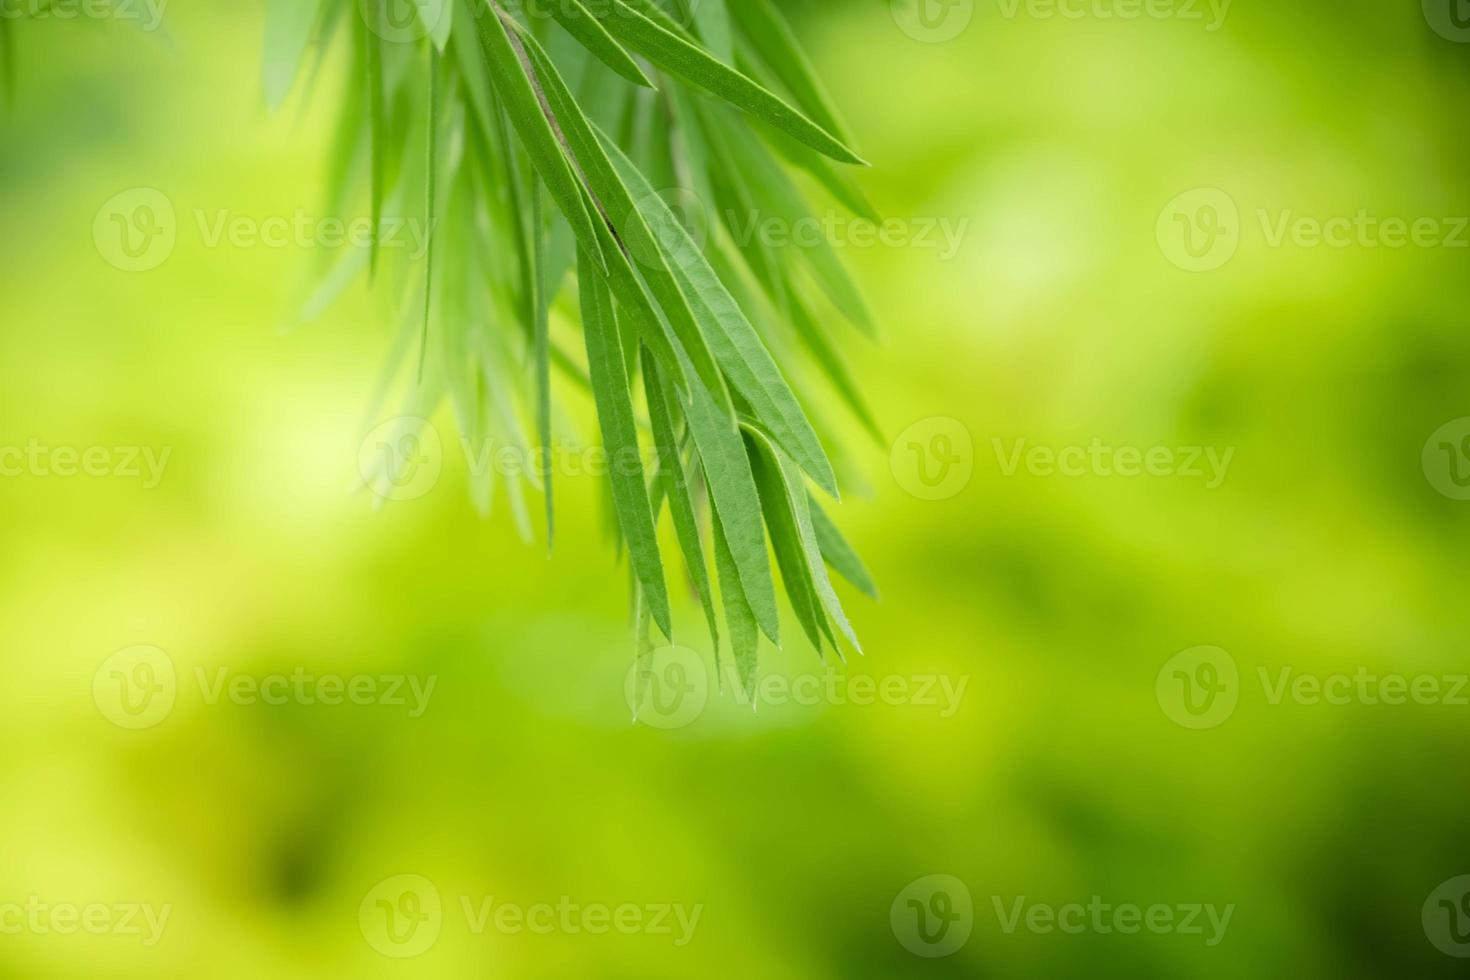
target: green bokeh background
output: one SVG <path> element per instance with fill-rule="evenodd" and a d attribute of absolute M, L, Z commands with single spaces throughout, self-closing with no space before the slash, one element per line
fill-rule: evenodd
<path fill-rule="evenodd" d="M 843 673 L 965 682 L 958 712 L 917 704 L 741 707 L 716 694 L 695 723 L 672 732 L 631 724 L 622 686 L 630 658 L 624 574 L 605 538 L 593 481 L 563 481 L 556 553 L 520 541 L 504 506 L 480 520 L 453 455 L 430 495 L 379 509 L 354 487 L 363 410 L 390 338 L 384 315 L 361 289 L 314 324 L 287 330 L 319 258 L 301 249 L 205 247 L 189 216 L 196 208 L 265 218 L 323 206 L 322 164 L 338 77 L 271 116 L 260 98 L 261 3 L 169 6 L 166 35 L 86 20 L 18 24 L 21 66 L 0 160 L 4 327 L 0 334 L 0 443 L 170 448 L 165 479 L 1 478 L 0 900 L 170 905 L 161 942 L 124 935 L 0 934 L 0 977 L 367 977 L 1460 976 L 1465 966 L 1430 944 L 1420 910 L 1439 883 L 1465 873 L 1470 706 L 1270 703 L 1258 674 L 1464 674 L 1469 504 L 1441 494 L 1420 453 L 1440 425 L 1470 414 L 1467 249 L 1270 246 L 1257 215 L 1443 217 L 1470 214 L 1470 48 L 1433 31 L 1416 2 L 1234 2 L 1218 31 L 1202 19 L 1041 16 L 980 0 L 969 28 L 945 44 L 915 41 L 881 3 L 800 6 L 802 32 L 874 168 L 860 178 L 884 214 L 970 220 L 959 254 L 883 247 L 845 249 L 885 327 L 885 344 L 845 343 L 891 440 L 921 419 L 953 418 L 972 436 L 971 481 L 945 501 L 916 499 L 896 476 L 910 447 L 855 444 L 870 487 L 836 511 L 884 589 L 881 603 L 842 593 L 869 652 Z M 434 675 L 438 686 L 422 718 L 393 707 L 206 703 L 192 678 L 217 672 Z M 702 905 L 691 943 L 660 935 L 473 933 L 458 900 Z M 1005 474 L 995 440 L 1006 445 L 1207 446 L 1235 450 L 1226 480 Z M 1089 902 L 1235 906 L 1222 943 L 1191 935 L 1005 932 L 994 904 Z M 129 275 L 106 264 L 92 240 L 93 216 L 114 193 L 138 186 L 161 189 L 184 217 L 175 253 L 156 271 Z M 177 705 L 159 726 L 129 732 L 98 711 L 92 679 L 109 654 L 140 643 L 166 650 L 180 677 Z M 440 940 L 414 960 L 380 956 L 359 929 L 358 904 L 386 877 L 424 875 L 445 901 Z M 1155 680 L 1173 654 L 1202 644 L 1223 647 L 1240 667 L 1237 710 L 1218 727 L 1192 731 L 1170 720 Z M 975 918 L 969 942 L 943 960 L 914 957 L 890 925 L 890 904 L 910 883 L 933 873 L 964 881 Z M 1193 188 L 1220 188 L 1239 207 L 1239 252 L 1210 273 L 1180 270 L 1155 231 L 1162 208 Z M 822 671 L 816 656 L 795 640 L 762 664 L 775 677 Z M 683 600 L 676 621 L 701 653 L 698 608 Z"/>

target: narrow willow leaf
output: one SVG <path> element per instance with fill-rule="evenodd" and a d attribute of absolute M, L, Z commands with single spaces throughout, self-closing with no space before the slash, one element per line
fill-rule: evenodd
<path fill-rule="evenodd" d="M 837 497 L 835 473 L 798 401 L 754 328 L 667 203 L 647 184 L 642 175 L 612 141 L 604 136 L 603 143 L 617 168 L 665 240 L 662 246 L 674 255 L 676 275 L 718 363 L 742 396 L 750 403 L 755 415 L 824 490 Z"/>
<path fill-rule="evenodd" d="M 546 276 L 546 248 L 543 227 L 541 184 L 533 179 L 531 221 L 535 323 L 534 356 L 536 380 L 536 410 L 538 441 L 541 452 L 541 476 L 545 510 L 547 550 L 549 555 L 554 544 L 555 524 L 551 422 L 549 307 L 550 301 Z"/>
<path fill-rule="evenodd" d="M 864 594 L 876 600 L 879 596 L 877 588 L 870 574 L 858 555 L 814 497 L 808 494 L 808 503 L 812 523 L 821 553 L 826 562 L 830 566 Z"/>
<path fill-rule="evenodd" d="M 715 510 L 719 514 L 738 575 L 740 586 L 762 632 L 779 646 L 779 623 L 773 578 L 767 553 L 760 499 L 748 456 L 739 433 L 719 410 L 702 386 L 693 385 L 684 408 Z"/>
<path fill-rule="evenodd" d="M 836 138 L 771 92 L 711 55 L 706 51 L 619 0 L 611 0 L 609 9 L 600 9 L 599 16 L 612 34 L 625 44 L 663 69 L 703 88 L 818 151 L 841 162 L 867 165 L 863 160 Z"/>
<path fill-rule="evenodd" d="M 734 64 L 734 48 L 730 13 L 724 0 L 684 0 L 685 4 L 692 8 L 691 12 L 696 30 L 705 47 L 714 55 L 727 64 Z M 737 0 L 738 7 L 748 0 Z"/>
<path fill-rule="evenodd" d="M 744 431 L 752 437 L 777 465 L 776 474 L 785 490 L 790 517 L 793 521 L 811 583 L 822 606 L 856 650 L 861 654 L 862 648 L 831 583 L 814 528 L 808 504 L 808 495 L 802 483 L 801 470 L 755 427 L 743 426 Z"/>
<path fill-rule="evenodd" d="M 712 536 L 716 569 L 720 584 L 720 594 L 738 678 L 746 694 L 754 694 L 758 662 L 759 628 L 754 614 L 742 588 L 738 569 L 716 509 L 711 507 L 713 530 Z"/>
<path fill-rule="evenodd" d="M 798 337 L 812 355 L 839 395 L 875 442 L 880 444 L 884 441 L 882 433 L 862 393 L 841 356 L 797 294 L 794 285 L 788 284 L 786 310 Z"/>
<path fill-rule="evenodd" d="M 863 191 L 847 173 L 840 171 L 825 158 L 779 133 L 773 133 L 772 142 L 778 151 L 787 161 L 804 170 L 820 183 L 838 202 L 858 216 L 875 224 L 881 224 L 882 217 Z"/>
<path fill-rule="evenodd" d="M 519 38 L 532 65 L 541 90 L 561 127 L 561 132 L 581 168 L 597 209 L 622 234 L 621 250 L 629 251 L 640 261 L 638 266 L 700 378 L 724 403 L 729 404 L 724 380 L 687 298 L 680 289 L 659 241 L 645 222 L 643 213 L 617 172 L 584 113 L 540 44 L 521 28 Z"/>
<path fill-rule="evenodd" d="M 570 223 L 579 242 L 598 269 L 606 270 L 606 263 L 593 222 L 585 205 L 580 184 L 541 102 L 536 86 L 529 76 L 518 41 L 514 41 L 502 20 L 500 8 L 492 2 L 490 11 L 476 20 L 486 65 L 492 85 L 500 97 L 513 126 L 548 191 Z"/>
<path fill-rule="evenodd" d="M 266 104 L 272 110 L 278 109 L 285 101 L 299 74 L 304 55 L 319 21 L 323 0 L 271 0 L 267 9 L 264 45 L 263 82 Z M 8 66 L 10 59 L 7 52 L 0 52 Z"/>
<path fill-rule="evenodd" d="M 431 49 L 428 69 L 430 82 L 428 99 L 426 181 L 426 242 L 424 302 L 420 360 L 418 374 L 419 383 L 422 384 L 428 346 L 434 282 L 434 252 L 436 224 L 436 207 L 438 158 L 437 147 L 440 119 L 439 94 L 439 56 L 437 50 Z"/>
<path fill-rule="evenodd" d="M 608 470 L 617 522 L 627 543 L 631 565 L 643 587 L 651 613 L 665 637 L 672 638 L 668 596 L 641 459 L 629 385 L 615 323 L 611 297 L 585 252 L 580 253 L 579 270 L 583 324 L 589 367 L 604 445 L 609 459 Z"/>
<path fill-rule="evenodd" d="M 760 218 L 777 218 L 788 228 L 798 227 L 799 223 L 810 218 L 809 209 L 789 177 L 763 147 L 754 141 L 731 138 L 723 142 L 732 155 L 732 164 L 762 205 L 743 216 L 737 216 L 736 240 L 754 235 L 755 223 Z M 804 259 L 826 293 L 849 320 L 870 336 L 876 336 L 875 322 L 865 300 L 837 255 L 831 243 L 823 237 L 813 242 L 801 244 L 791 249 Z M 726 115 L 713 121 L 715 126 L 730 127 L 730 118 Z"/>
<path fill-rule="evenodd" d="M 689 483 L 678 448 L 673 411 L 673 398 L 650 351 L 644 346 L 642 353 L 645 396 L 652 431 L 659 458 L 658 478 L 664 495 L 669 502 L 672 521 L 697 596 L 705 614 L 712 644 L 717 651 L 719 642 L 718 627 L 707 563 L 690 493 Z"/>
<path fill-rule="evenodd" d="M 446 50 L 453 24 L 453 0 L 415 0 L 419 15 L 434 45 L 442 55 Z"/>
<path fill-rule="evenodd" d="M 552 0 L 550 6 L 552 15 L 562 27 L 603 63 L 623 77 L 637 85 L 651 89 L 656 87 L 624 48 L 616 41 L 599 20 L 594 17 L 581 0 Z"/>
<path fill-rule="evenodd" d="M 365 8 L 368 17 L 376 19 L 362 30 L 366 54 L 365 62 L 369 95 L 370 159 L 371 175 L 370 182 L 371 238 L 369 264 L 370 277 L 376 273 L 379 252 L 386 179 L 387 127 L 382 57 L 382 41 L 377 32 L 380 22 L 382 0 L 369 0 Z"/>
<path fill-rule="evenodd" d="M 798 528 L 790 507 L 784 479 L 773 449 L 752 430 L 745 432 L 745 440 L 762 507 L 765 523 L 790 605 L 809 642 L 820 652 L 823 648 L 823 637 L 826 633 L 825 618 L 805 556 Z"/>
<path fill-rule="evenodd" d="M 734 19 L 741 32 L 810 118 L 849 146 L 853 140 L 799 41 L 773 0 L 738 0 L 731 7 Z"/>

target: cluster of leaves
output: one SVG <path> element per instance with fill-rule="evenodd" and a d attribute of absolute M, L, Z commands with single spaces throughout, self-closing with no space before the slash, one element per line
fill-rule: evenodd
<path fill-rule="evenodd" d="M 417 0 L 412 23 L 390 16 L 389 0 L 272 0 L 264 78 L 269 102 L 282 102 L 317 42 L 317 65 L 332 36 L 349 35 L 360 85 L 351 85 L 331 160 L 334 208 L 365 192 L 377 230 L 387 214 L 416 214 L 433 232 L 425 258 L 392 254 L 379 244 L 344 255 L 307 304 L 312 316 L 362 272 L 388 284 L 400 325 L 373 412 L 396 386 L 406 390 L 405 418 L 426 418 L 446 396 L 465 438 L 540 450 L 541 471 L 505 480 L 517 524 L 530 536 L 523 482 L 544 493 L 548 544 L 553 535 L 552 372 L 591 393 L 608 462 L 606 487 L 616 537 L 629 556 L 640 642 L 651 643 L 650 623 L 672 640 L 668 587 L 656 527 L 667 505 L 680 554 L 718 652 L 720 631 L 710 551 L 728 640 L 744 684 L 754 676 L 759 635 L 781 642 L 772 556 L 801 629 L 817 649 L 857 641 L 829 577 L 829 567 L 871 595 L 872 579 L 808 487 L 837 498 L 838 474 L 787 374 L 798 359 L 822 373 L 868 433 L 878 431 L 824 321 L 843 319 L 871 335 L 873 319 L 830 245 L 782 249 L 748 232 L 757 215 L 793 225 L 811 212 L 788 167 L 799 167 L 844 205 L 868 217 L 873 209 L 838 164 L 862 164 L 775 0 Z M 553 312 L 580 321 L 580 346 L 553 335 Z M 494 475 L 486 471 L 472 491 L 486 511 L 496 491 Z"/>

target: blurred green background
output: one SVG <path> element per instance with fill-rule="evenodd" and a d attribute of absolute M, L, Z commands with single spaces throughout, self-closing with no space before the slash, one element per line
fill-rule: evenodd
<path fill-rule="evenodd" d="M 385 315 L 360 287 L 315 323 L 286 330 L 318 265 L 309 249 L 206 245 L 192 214 L 316 214 L 341 63 L 330 58 L 317 96 L 268 115 L 259 90 L 262 4 L 169 5 L 160 33 L 89 17 L 15 24 L 20 63 L 0 161 L 4 329 L 0 333 L 0 444 L 168 450 L 162 479 L 42 475 L 34 465 L 0 478 L 0 610 L 6 670 L 0 700 L 0 977 L 755 977 L 1464 975 L 1466 785 L 1466 578 L 1465 425 L 1470 409 L 1466 214 L 1470 214 L 1470 49 L 1433 2 L 1257 3 L 1132 7 L 981 2 L 934 6 L 926 23 L 877 3 L 791 5 L 873 168 L 860 178 L 885 215 L 969 221 L 960 249 L 844 247 L 886 329 L 885 345 L 846 344 L 893 445 L 860 450 L 870 489 L 835 511 L 884 590 L 879 604 L 842 593 L 869 652 L 836 674 L 964 690 L 952 712 L 921 697 L 831 697 L 750 710 L 715 690 L 691 722 L 671 730 L 630 722 L 625 576 L 604 536 L 594 481 L 562 480 L 556 553 L 521 543 L 505 506 L 480 520 L 454 451 L 432 493 L 379 508 L 355 487 L 364 410 L 391 336 Z M 198 676 L 260 678 L 299 670 L 314 676 L 435 679 L 428 707 L 208 699 Z M 1233 454 L 1223 480 L 1007 466 L 1018 439 L 1028 447 L 1208 447 Z M 126 273 L 103 259 L 93 221 L 118 192 L 159 189 L 180 213 L 177 247 L 151 272 Z M 525 909 L 564 899 L 580 908 L 701 908 L 690 941 L 658 931 L 474 928 L 485 899 Z M 1226 931 L 1005 928 L 1013 909 L 1095 902 L 1232 909 Z M 1359 230 L 1339 247 L 1272 232 L 1284 214 L 1323 221 L 1365 210 L 1375 218 L 1430 219 L 1439 239 L 1391 247 Z M 167 715 L 135 729 L 107 698 L 118 676 L 147 681 L 120 652 L 142 645 L 165 652 L 177 686 Z M 1438 682 L 1434 704 L 1273 693 L 1280 678 L 1365 675 Z M 405 959 L 376 925 L 380 899 L 407 915 L 398 875 L 429 883 L 441 903 L 431 947 Z M 1207 645 L 1223 710 L 1192 716 L 1171 657 Z M 1201 272 L 1175 232 L 1237 236 L 1229 261 Z M 937 501 L 909 492 L 930 449 L 961 468 Z M 827 676 L 803 643 L 764 658 L 767 677 Z M 948 910 L 953 952 L 932 959 L 915 923 Z M 127 905 L 169 912 L 155 943 L 119 920 Z M 708 657 L 696 606 L 675 610 L 684 638 Z M 96 931 L 66 928 L 66 907 L 102 906 Z"/>

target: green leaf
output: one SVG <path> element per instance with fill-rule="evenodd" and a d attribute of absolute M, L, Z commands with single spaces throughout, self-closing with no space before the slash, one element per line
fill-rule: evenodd
<path fill-rule="evenodd" d="M 857 554 L 814 497 L 808 494 L 808 502 L 812 523 L 821 553 L 826 563 L 867 596 L 876 600 L 879 596 L 877 588 L 870 574 Z"/>
<path fill-rule="evenodd" d="M 664 495 L 669 501 L 672 521 L 697 596 L 705 613 L 712 644 L 717 651 L 719 642 L 718 629 L 706 559 L 690 493 L 688 478 L 679 452 L 672 409 L 673 398 L 650 351 L 644 346 L 642 353 L 645 395 L 650 423 L 659 457 L 658 477 Z"/>
<path fill-rule="evenodd" d="M 778 488 L 785 493 L 785 506 L 780 508 L 777 523 L 794 532 L 795 542 L 799 546 L 804 567 L 801 577 L 812 588 L 819 603 L 858 652 L 862 654 L 862 648 L 830 581 L 810 513 L 807 493 L 798 467 L 756 427 L 745 425 L 742 430 L 755 441 L 764 456 L 758 454 L 757 478 L 760 482 L 763 504 Z M 788 595 L 792 583 L 787 579 Z M 775 462 L 774 469 L 765 464 Z M 783 566 L 783 578 L 787 569 Z"/>
<path fill-rule="evenodd" d="M 745 432 L 745 440 L 761 502 L 765 522 L 785 590 L 793 611 L 810 643 L 820 652 L 823 647 L 822 637 L 828 632 L 810 571 L 807 565 L 799 532 L 789 506 L 783 476 L 768 441 L 760 440 L 752 429 Z"/>
<path fill-rule="evenodd" d="M 809 209 L 791 180 L 763 147 L 754 141 L 729 138 L 723 144 L 730 150 L 732 164 L 762 205 L 743 216 L 736 214 L 734 233 L 737 240 L 755 235 L 756 221 L 762 218 L 776 218 L 787 228 L 795 228 L 802 220 L 811 218 Z M 870 336 L 876 335 L 876 327 L 866 301 L 837 256 L 832 244 L 823 237 L 814 242 L 797 245 L 791 249 L 806 261 L 822 287 L 838 308 L 856 325 Z M 729 118 L 714 120 L 715 126 L 730 127 Z"/>
<path fill-rule="evenodd" d="M 569 221 L 578 240 L 597 268 L 605 271 L 607 265 L 593 221 L 585 205 L 580 184 L 541 102 L 537 88 L 529 76 L 519 41 L 512 39 L 499 7 L 491 1 L 489 13 L 475 19 L 490 80 L 535 168 L 558 206 Z"/>
<path fill-rule="evenodd" d="M 428 31 L 434 45 L 442 55 L 446 50 L 453 24 L 453 0 L 414 0 L 418 10 L 420 18 Z"/>
<path fill-rule="evenodd" d="M 626 79 L 639 86 L 651 89 L 656 87 L 628 53 L 613 37 L 602 24 L 580 0 L 550 0 L 549 4 L 552 15 L 561 26 L 604 64 Z"/>
<path fill-rule="evenodd" d="M 369 265 L 370 277 L 375 275 L 380 246 L 383 205 L 386 188 L 387 127 L 382 56 L 382 41 L 374 28 L 381 22 L 376 19 L 362 30 L 366 54 L 366 82 L 369 92 L 370 145 L 370 181 L 371 239 Z M 365 8 L 367 18 L 379 18 L 382 0 L 369 0 Z"/>
<path fill-rule="evenodd" d="M 824 490 L 837 496 L 835 474 L 801 406 L 754 328 L 674 213 L 615 144 L 604 136 L 602 141 L 622 177 L 647 212 L 650 224 L 658 228 L 663 247 L 674 257 L 675 274 L 717 361 L 737 391 L 750 403 L 755 415 Z"/>
<path fill-rule="evenodd" d="M 718 58 L 729 65 L 734 61 L 734 49 L 730 14 L 725 0 L 683 0 L 687 5 L 692 6 L 692 16 L 697 33 L 707 49 Z M 738 7 L 748 0 L 737 0 Z"/>
<path fill-rule="evenodd" d="M 786 311 L 798 337 L 816 360 L 819 367 L 864 428 L 877 444 L 884 443 L 883 435 L 862 393 L 844 360 L 798 296 L 793 284 L 788 284 L 786 292 Z"/>
<path fill-rule="evenodd" d="M 421 385 L 427 355 L 434 282 L 434 239 L 436 227 L 437 161 L 437 145 L 440 120 L 439 93 L 439 59 L 437 51 L 431 49 L 428 72 L 430 81 L 428 99 L 426 179 L 426 244 L 424 302 L 421 349 L 418 377 Z"/>
<path fill-rule="evenodd" d="M 554 542 L 555 524 L 551 423 L 549 308 L 548 284 L 546 278 L 546 248 L 543 228 L 541 182 L 533 180 L 531 223 L 535 320 L 534 355 L 537 396 L 536 409 L 538 440 L 541 451 L 542 479 L 545 509 L 547 547 L 549 555 Z"/>
<path fill-rule="evenodd" d="M 739 432 L 719 410 L 702 386 L 693 385 L 685 404 L 686 416 L 703 469 L 713 505 L 722 523 L 742 591 L 763 633 L 779 646 L 779 623 L 773 578 L 767 553 L 760 499 L 749 459 Z"/>
<path fill-rule="evenodd" d="M 758 661 L 759 627 L 741 584 L 740 574 L 717 511 L 712 507 L 713 541 L 716 569 L 720 584 L 720 594 L 738 677 L 744 690 L 749 694 L 754 692 Z"/>
<path fill-rule="evenodd" d="M 627 543 L 632 567 L 643 588 L 650 611 L 661 632 L 672 641 L 669 603 L 650 502 L 647 495 L 628 378 L 626 374 L 610 294 L 585 252 L 579 253 L 579 284 L 582 300 L 583 327 L 591 378 L 604 446 L 608 456 L 608 471 L 617 523 Z"/>
<path fill-rule="evenodd" d="M 661 68 L 699 86 L 814 149 L 841 162 L 866 165 L 863 160 L 836 138 L 771 92 L 694 44 L 619 0 L 610 0 L 610 9 L 599 13 L 600 18 L 614 36 Z"/>
<path fill-rule="evenodd" d="M 267 9 L 264 45 L 263 81 L 266 103 L 271 110 L 277 109 L 284 103 L 299 73 L 305 52 L 320 18 L 323 0 L 271 0 Z M 0 56 L 9 64 L 8 52 L 0 52 Z"/>
<path fill-rule="evenodd" d="M 689 303 L 670 268 L 670 264 L 627 186 L 620 179 L 592 126 L 540 44 L 521 27 L 518 34 L 551 112 L 560 124 L 561 132 L 582 171 L 598 212 L 623 235 L 616 251 L 631 251 L 639 261 L 638 268 L 701 379 L 724 403 L 729 404 L 725 383 Z"/>
<path fill-rule="evenodd" d="M 816 123 L 847 144 L 854 142 L 800 43 L 783 15 L 772 0 L 738 0 L 732 6 L 734 18 L 741 32 L 759 54 L 762 61 L 778 77 L 800 106 Z"/>

